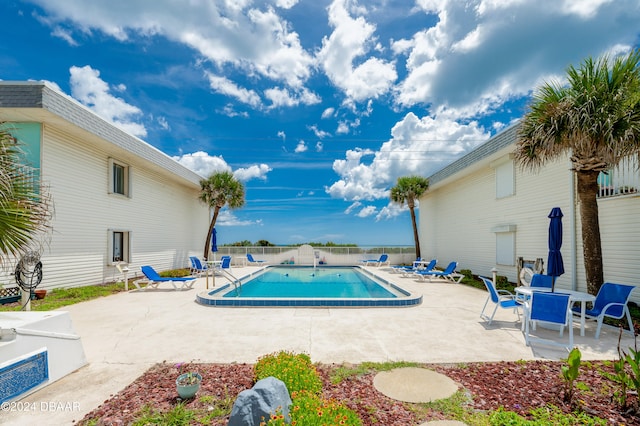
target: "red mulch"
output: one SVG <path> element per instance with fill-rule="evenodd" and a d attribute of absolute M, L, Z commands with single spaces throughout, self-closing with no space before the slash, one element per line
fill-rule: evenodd
<path fill-rule="evenodd" d="M 561 362 L 532 361 L 527 362 L 474 363 L 463 365 L 430 365 L 426 366 L 446 375 L 462 385 L 473 397 L 472 408 L 479 410 L 494 410 L 501 406 L 525 416 L 530 409 L 551 403 L 570 413 L 571 407 L 563 402 L 564 383 L 560 375 Z M 332 365 L 322 365 L 317 368 L 324 382 L 324 396 L 343 402 L 358 413 L 364 425 L 391 426 L 417 425 L 428 420 L 437 420 L 446 418 L 441 413 L 431 410 L 412 411 L 411 405 L 393 400 L 376 391 L 373 385 L 374 373 L 347 378 L 337 385 L 330 384 L 329 375 Z M 175 388 L 175 378 L 178 372 L 173 365 L 162 363 L 153 367 L 119 393 L 85 416 L 80 425 L 91 419 L 100 419 L 98 425 L 126 425 L 131 423 L 140 409 L 146 404 L 152 404 L 157 411 L 168 411 L 179 401 Z M 605 362 L 583 362 L 578 380 L 588 385 L 588 390 L 577 390 L 574 398 L 575 406 L 585 412 L 608 420 L 611 424 L 640 425 L 640 416 L 632 412 L 623 413 L 612 399 L 612 394 L 617 388 L 610 382 L 602 377 L 600 370 L 613 371 Z M 187 408 L 206 411 L 209 404 L 200 400 L 203 395 L 211 395 L 217 398 L 231 397 L 232 402 L 238 393 L 253 386 L 253 366 L 248 364 L 193 364 L 189 370 L 201 372 L 203 382 L 197 398 L 185 401 Z M 212 425 L 227 425 L 228 417 L 213 420 Z M 630 405 L 637 404 L 637 396 L 629 396 Z"/>

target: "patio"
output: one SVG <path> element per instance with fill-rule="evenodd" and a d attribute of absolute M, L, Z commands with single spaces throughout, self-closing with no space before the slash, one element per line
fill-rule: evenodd
<path fill-rule="evenodd" d="M 561 348 L 538 346 L 527 347 L 513 312 L 499 310 L 490 327 L 479 316 L 487 295 L 485 291 L 458 284 L 434 282 L 419 282 L 390 273 L 383 268 L 374 268 L 389 281 L 394 281 L 407 290 L 425 295 L 421 305 L 407 308 L 213 308 L 194 303 L 195 295 L 205 289 L 205 278 L 199 278 L 192 290 L 182 291 L 153 290 L 118 294 L 68 307 L 76 332 L 81 335 L 88 365 L 22 400 L 33 404 L 34 409 L 27 412 L 3 411 L 3 425 L 36 424 L 71 424 L 130 383 L 156 362 L 180 362 L 253 363 L 262 355 L 282 350 L 308 353 L 314 362 L 332 363 L 401 360 L 425 363 L 547 359 L 559 360 L 568 354 Z M 617 358 L 618 329 L 604 327 L 599 340 L 594 340 L 595 324 L 588 321 L 584 338 L 576 332 L 575 345 L 580 348 L 584 360 Z M 256 267 L 233 268 L 236 275 L 244 275 Z M 633 346 L 633 338 L 625 333 L 622 348 Z M 549 331 L 551 337 L 558 333 Z"/>

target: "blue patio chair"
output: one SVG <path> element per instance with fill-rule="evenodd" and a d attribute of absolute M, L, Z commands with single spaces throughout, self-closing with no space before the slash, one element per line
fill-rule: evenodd
<path fill-rule="evenodd" d="M 263 260 L 255 260 L 253 257 L 251 253 L 247 253 L 247 259 L 249 264 L 262 264 L 267 262 Z"/>
<path fill-rule="evenodd" d="M 597 320 L 597 327 L 595 337 L 597 340 L 599 337 L 604 318 L 607 317 L 617 319 L 621 319 L 626 316 L 630 333 L 635 335 L 635 331 L 629 310 L 627 306 L 631 293 L 636 286 L 610 283 L 604 283 L 599 290 L 595 300 L 593 304 L 593 308 L 585 311 L 585 317 Z M 573 312 L 580 315 L 580 308 L 574 306 Z"/>
<path fill-rule="evenodd" d="M 545 292 L 533 292 L 531 298 L 525 302 L 525 342 L 528 347 L 532 342 L 536 342 L 548 345 L 558 345 L 563 346 L 570 350 L 573 348 L 573 332 L 570 294 Z M 560 328 L 560 337 L 563 337 L 563 332 L 565 325 L 569 330 L 569 339 L 568 346 L 564 344 L 549 339 L 535 338 L 530 335 L 532 325 L 534 330 L 536 322 L 543 322 L 547 324 L 557 324 Z"/>
<path fill-rule="evenodd" d="M 220 264 L 216 266 L 216 270 L 220 270 L 231 269 L 231 256 L 229 256 L 225 255 L 220 258 L 221 262 Z"/>
<path fill-rule="evenodd" d="M 162 283 L 170 283 L 175 290 L 191 289 L 197 278 L 191 277 L 161 277 L 152 267 L 147 265 L 141 267 L 142 272 L 145 276 L 148 282 L 147 288 L 157 288 Z M 137 283 L 133 283 L 140 289 L 141 289 Z M 178 288 L 178 282 L 181 285 Z"/>
<path fill-rule="evenodd" d="M 457 262 L 453 261 L 442 271 L 437 270 L 421 271 L 417 271 L 416 274 L 420 276 L 421 280 L 429 278 L 430 282 L 433 277 L 441 278 L 454 283 L 459 283 L 464 276 L 463 274 L 456 273 L 455 270 L 457 266 Z"/>
<path fill-rule="evenodd" d="M 531 279 L 529 286 L 537 288 L 546 288 L 553 289 L 553 281 L 554 277 L 549 275 L 539 274 L 534 274 Z"/>
<path fill-rule="evenodd" d="M 191 271 L 192 275 L 201 275 L 207 272 L 207 264 L 203 265 L 199 258 L 195 256 L 191 256 L 189 257 L 191 264 Z"/>
<path fill-rule="evenodd" d="M 485 285 L 489 294 L 481 312 L 480 317 L 488 321 L 489 326 L 490 325 L 498 308 L 507 309 L 512 309 L 517 315 L 520 321 L 520 314 L 519 309 L 523 306 L 516 299 L 515 295 L 506 290 L 498 290 L 491 279 L 480 276 Z M 490 317 L 485 314 L 485 310 L 490 300 L 492 302 L 496 305 Z"/>

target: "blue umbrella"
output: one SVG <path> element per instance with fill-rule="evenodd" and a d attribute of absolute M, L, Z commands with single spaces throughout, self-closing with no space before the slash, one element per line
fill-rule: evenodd
<path fill-rule="evenodd" d="M 211 242 L 211 251 L 215 253 L 216 252 L 218 251 L 217 242 L 217 231 L 214 226 L 214 228 L 212 233 Z M 215 259 L 215 254 L 214 256 L 214 261 Z"/>
<path fill-rule="evenodd" d="M 562 222 L 563 213 L 559 207 L 553 208 L 548 216 L 550 219 L 548 241 L 548 245 L 549 249 L 547 267 L 547 275 L 552 276 L 552 291 L 554 290 L 555 278 L 565 273 L 564 268 L 562 255 L 560 250 L 562 245 L 562 235 L 563 231 Z"/>

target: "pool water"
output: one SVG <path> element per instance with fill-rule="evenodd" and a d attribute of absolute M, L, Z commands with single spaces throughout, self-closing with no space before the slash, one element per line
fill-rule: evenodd
<path fill-rule="evenodd" d="M 317 267 L 297 266 L 269 266 L 240 279 L 241 284 L 226 284 L 220 287 L 200 293 L 195 297 L 198 303 L 209 306 L 218 307 L 330 307 L 336 308 L 401 307 L 418 306 L 422 301 L 422 294 L 413 294 L 365 269 L 357 266 L 327 266 Z"/>
<path fill-rule="evenodd" d="M 356 269 L 352 268 L 300 267 L 274 267 L 266 270 L 266 272 L 256 277 L 227 293 L 222 297 L 266 297 L 281 298 L 285 297 L 318 298 L 396 298 L 396 295 Z"/>

